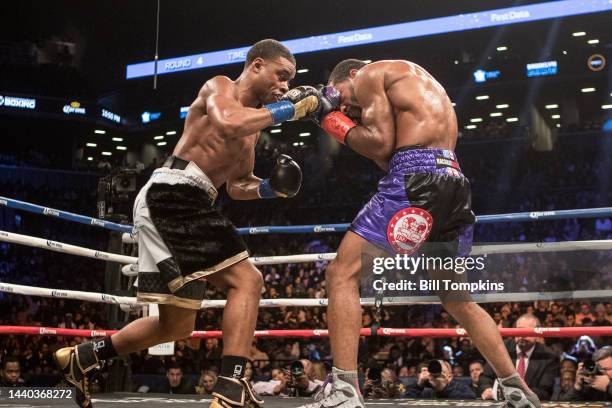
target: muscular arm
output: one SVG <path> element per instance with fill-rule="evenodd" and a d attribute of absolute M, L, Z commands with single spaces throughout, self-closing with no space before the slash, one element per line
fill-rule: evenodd
<path fill-rule="evenodd" d="M 392 107 L 386 94 L 385 75 L 366 68 L 355 77 L 355 96 L 363 108 L 360 125 L 351 129 L 346 138 L 348 146 L 358 153 L 375 161 L 382 169 L 387 170 L 387 161 L 390 156 L 395 145 L 395 121 Z"/>
<path fill-rule="evenodd" d="M 205 100 L 206 106 L 206 112 L 212 124 L 219 132 L 219 134 L 228 138 L 238 138 L 252 135 L 273 124 L 272 116 L 269 110 L 264 108 L 259 109 L 242 106 L 235 97 L 236 88 L 232 81 L 225 77 L 218 76 L 207 82 L 200 92 L 198 98 Z"/>
<path fill-rule="evenodd" d="M 231 198 L 235 200 L 251 200 L 260 198 L 258 190 L 262 180 L 253 174 L 255 155 L 255 147 L 258 141 L 256 141 L 248 157 L 244 157 L 236 167 L 235 171 L 230 175 L 226 183 L 226 190 Z"/>

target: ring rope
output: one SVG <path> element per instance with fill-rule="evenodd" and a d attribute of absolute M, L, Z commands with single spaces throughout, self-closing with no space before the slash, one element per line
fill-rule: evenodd
<path fill-rule="evenodd" d="M 45 288 L 6 283 L 0 283 L 0 292 L 24 295 L 87 301 L 99 303 L 126 305 L 135 308 L 143 306 L 133 297 L 119 296 L 101 293 Z M 474 301 L 480 303 L 519 302 L 570 299 L 609 299 L 612 294 L 611 290 L 577 290 L 579 291 L 539 292 L 497 293 L 485 294 L 476 294 L 472 295 Z M 283 298 L 281 299 L 261 299 L 259 307 L 265 308 L 286 307 L 326 307 L 329 299 L 321 298 Z M 386 306 L 406 306 L 418 304 L 441 304 L 438 296 L 410 296 L 408 297 L 386 297 L 382 299 Z M 224 308 L 227 300 L 202 300 L 201 309 L 210 308 Z M 360 298 L 361 306 L 375 306 L 375 298 Z"/>
<path fill-rule="evenodd" d="M 533 328 L 499 328 L 501 336 L 506 337 L 528 336 L 533 337 L 576 337 L 587 335 L 595 337 L 612 335 L 612 326 L 604 326 L 600 327 L 555 327 Z M 96 337 L 113 335 L 118 330 L 92 330 L 55 328 L 31 326 L 0 326 L 0 334 L 44 335 L 65 336 Z M 447 329 L 425 328 L 378 328 L 374 335 L 388 337 L 434 337 L 438 338 L 461 337 L 470 337 L 464 328 Z M 306 329 L 299 330 L 261 330 L 253 332 L 255 337 L 308 338 L 321 338 L 330 336 L 328 330 Z M 222 338 L 222 331 L 195 331 L 188 337 L 195 338 Z M 362 328 L 359 335 L 368 337 L 373 335 L 371 328 Z"/>
<path fill-rule="evenodd" d="M 612 249 L 612 240 L 587 240 L 581 241 L 505 244 L 474 246 L 470 255 L 517 253 L 556 252 L 568 251 L 607 250 Z M 64 253 L 126 264 L 137 264 L 138 258 L 134 257 L 109 253 L 30 236 L 12 233 L 5 231 L 0 231 L 0 241 L 20 244 Z M 320 253 L 316 254 L 302 254 L 282 256 L 272 256 L 254 257 L 248 258 L 256 265 L 264 265 L 307 262 L 330 261 L 335 258 L 336 253 Z M 127 268 L 122 268 L 122 273 L 126 276 L 137 276 L 137 269 L 131 265 Z"/>
<path fill-rule="evenodd" d="M 543 220 L 552 220 L 572 218 L 595 218 L 612 216 L 612 207 L 545 211 L 538 211 L 498 214 L 476 216 L 476 223 L 525 222 Z M 0 195 L 0 206 L 4 206 L 34 213 L 98 227 L 130 234 L 134 228 L 130 225 L 124 225 L 72 213 L 8 198 Z M 342 224 L 303 225 L 293 226 L 266 226 L 237 228 L 237 231 L 242 235 L 248 235 L 278 233 L 287 233 L 291 234 L 304 233 L 345 232 L 350 224 Z"/>
<path fill-rule="evenodd" d="M 116 262 L 124 264 L 132 264 L 137 263 L 138 258 L 134 257 L 100 251 L 81 247 L 59 242 L 5 231 L 0 231 L 0 241 L 25 245 L 27 246 L 51 250 L 51 251 L 69 254 L 96 259 L 100 259 L 105 261 Z"/>

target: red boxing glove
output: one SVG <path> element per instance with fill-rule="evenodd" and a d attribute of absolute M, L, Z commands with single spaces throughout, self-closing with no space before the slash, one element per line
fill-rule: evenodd
<path fill-rule="evenodd" d="M 351 119 L 339 111 L 334 111 L 325 116 L 321 123 L 320 127 L 331 136 L 336 139 L 339 143 L 345 144 L 345 140 L 348 133 L 351 129 L 357 126 Z"/>

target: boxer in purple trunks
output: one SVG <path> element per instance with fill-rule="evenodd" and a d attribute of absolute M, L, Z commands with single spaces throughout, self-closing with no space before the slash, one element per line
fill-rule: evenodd
<path fill-rule="evenodd" d="M 392 256 L 425 252 L 427 256 L 462 256 L 470 253 L 472 226 L 475 220 L 471 207 L 471 194 L 468 180 L 463 174 L 454 153 L 458 132 L 456 116 L 450 100 L 443 87 L 420 66 L 404 60 L 385 60 L 368 64 L 352 59 L 340 62 L 331 73 L 328 84 L 321 92 L 333 107 L 313 118 L 328 134 L 358 153 L 372 160 L 389 173 L 378 183 L 378 191 L 359 213 L 341 243 L 336 258 L 327 268 L 326 279 L 329 296 L 328 323 L 333 359 L 333 391 L 325 398 L 310 404 L 308 408 L 330 407 L 355 408 L 364 406 L 357 382 L 357 351 L 362 318 L 359 293 L 363 254 L 371 244 Z M 507 407 L 540 407 L 540 401 L 519 376 L 492 318 L 467 295 L 456 297 L 438 292 L 444 307 L 467 331 L 481 353 L 496 371 Z M 449 272 L 428 270 L 431 279 L 448 278 Z M 454 281 L 465 281 L 465 274 L 460 275 L 451 270 Z"/>

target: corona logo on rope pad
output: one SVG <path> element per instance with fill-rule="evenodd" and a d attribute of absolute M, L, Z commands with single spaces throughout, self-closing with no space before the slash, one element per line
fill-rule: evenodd
<path fill-rule="evenodd" d="M 49 215 L 58 217 L 60 216 L 60 212 L 57 210 L 52 209 L 48 208 L 44 208 L 43 213 L 45 215 Z"/>
<path fill-rule="evenodd" d="M 265 233 L 269 232 L 269 228 L 261 227 L 254 227 L 249 229 L 249 234 L 254 234 Z"/>
<path fill-rule="evenodd" d="M 335 232 L 336 230 L 336 228 L 327 226 L 319 225 L 318 225 L 313 228 L 314 232 Z"/>
<path fill-rule="evenodd" d="M 534 330 L 535 333 L 541 334 L 545 332 L 558 332 L 560 331 L 559 328 L 551 328 L 538 327 L 534 328 Z"/>
<path fill-rule="evenodd" d="M 544 216 L 552 216 L 556 214 L 556 212 L 554 211 L 543 211 L 541 212 L 531 212 L 529 213 L 529 217 L 533 219 L 537 219 Z"/>
<path fill-rule="evenodd" d="M 413 254 L 428 237 L 431 231 L 433 223 L 433 218 L 426 210 L 418 208 L 406 208 L 397 212 L 392 218 L 388 225 L 387 232 L 388 241 L 395 251 L 402 254 Z"/>
<path fill-rule="evenodd" d="M 103 221 L 102 221 L 96 219 L 92 219 L 90 223 L 92 225 L 98 226 L 101 227 L 105 227 L 106 225 L 107 224 Z"/>

